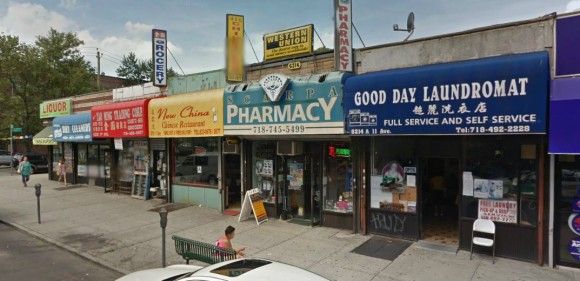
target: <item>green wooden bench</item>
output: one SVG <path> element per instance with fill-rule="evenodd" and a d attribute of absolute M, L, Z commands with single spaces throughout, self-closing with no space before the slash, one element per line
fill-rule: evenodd
<path fill-rule="evenodd" d="M 236 254 L 235 250 L 231 249 L 223 249 L 211 244 L 193 240 L 173 235 L 172 238 L 175 243 L 175 249 L 178 255 L 182 256 L 186 261 L 188 265 L 190 260 L 196 260 L 210 264 L 218 263 L 223 261 L 236 259 Z"/>

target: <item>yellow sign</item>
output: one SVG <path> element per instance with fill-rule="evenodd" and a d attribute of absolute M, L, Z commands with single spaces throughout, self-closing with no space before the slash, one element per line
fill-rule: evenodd
<path fill-rule="evenodd" d="M 219 136 L 223 136 L 223 89 L 210 90 L 161 98 L 153 99 L 149 102 L 148 112 L 149 124 L 149 138 L 156 138 L 198 137 Z"/>
<path fill-rule="evenodd" d="M 244 16 L 228 14 L 227 17 L 227 36 L 226 47 L 226 80 L 230 82 L 242 82 L 244 78 Z"/>
<path fill-rule="evenodd" d="M 268 60 L 303 54 L 307 54 L 313 52 L 313 24 L 302 26 L 269 34 L 265 34 L 263 38 L 264 43 L 264 60 Z"/>
<path fill-rule="evenodd" d="M 296 61 L 288 63 L 288 69 L 291 70 L 296 70 L 301 68 L 301 62 L 299 61 Z"/>

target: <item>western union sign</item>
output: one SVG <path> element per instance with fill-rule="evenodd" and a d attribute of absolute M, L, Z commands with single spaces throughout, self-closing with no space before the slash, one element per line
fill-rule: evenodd
<path fill-rule="evenodd" d="M 313 24 L 303 26 L 264 35 L 263 39 L 264 43 L 264 60 L 268 60 L 303 54 L 307 54 L 313 52 Z"/>

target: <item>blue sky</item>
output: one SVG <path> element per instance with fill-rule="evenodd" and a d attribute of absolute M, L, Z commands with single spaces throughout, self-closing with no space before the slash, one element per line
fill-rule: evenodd
<path fill-rule="evenodd" d="M 91 62 L 95 63 L 96 48 L 103 50 L 102 71 L 112 76 L 122 56 L 131 50 L 144 59 L 150 56 L 150 30 L 154 27 L 168 30 L 169 46 L 186 73 L 211 70 L 224 67 L 225 14 L 230 13 L 245 15 L 246 30 L 261 61 L 262 57 L 262 34 L 291 27 L 313 23 L 326 46 L 333 46 L 332 0 L 169 0 L 36 0 L 1 0 L 0 5 L 0 32 L 21 36 L 22 40 L 29 42 L 52 27 L 62 31 L 74 31 L 86 42 L 81 50 Z M 405 25 L 407 14 L 413 10 L 416 18 L 416 31 L 412 38 L 417 38 L 464 30 L 477 27 L 537 17 L 553 12 L 562 13 L 580 8 L 580 0 L 519 0 L 515 1 L 493 0 L 353 0 L 353 19 L 367 46 L 399 41 L 405 37 L 406 33 L 392 31 L 392 24 Z M 257 62 L 249 47 L 246 43 L 246 62 L 251 63 Z M 354 40 L 355 47 L 362 47 L 360 41 Z M 176 62 L 170 61 L 170 65 L 177 70 Z M 315 38 L 315 48 L 322 45 Z"/>

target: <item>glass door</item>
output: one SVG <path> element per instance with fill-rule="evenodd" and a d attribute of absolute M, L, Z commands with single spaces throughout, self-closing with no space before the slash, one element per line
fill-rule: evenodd
<path fill-rule="evenodd" d="M 306 196 L 310 194 L 309 184 L 307 184 L 306 173 L 305 174 L 306 168 L 305 157 L 297 156 L 288 158 L 286 162 L 286 183 L 288 191 L 288 205 L 290 213 L 294 218 L 301 218 L 306 219 L 310 218 L 310 196 Z"/>
<path fill-rule="evenodd" d="M 555 215 L 556 242 L 555 250 L 556 260 L 559 265 L 574 267 L 580 267 L 580 162 L 572 155 L 560 155 L 556 164 L 555 176 L 556 201 L 555 205 L 556 213 Z"/>

